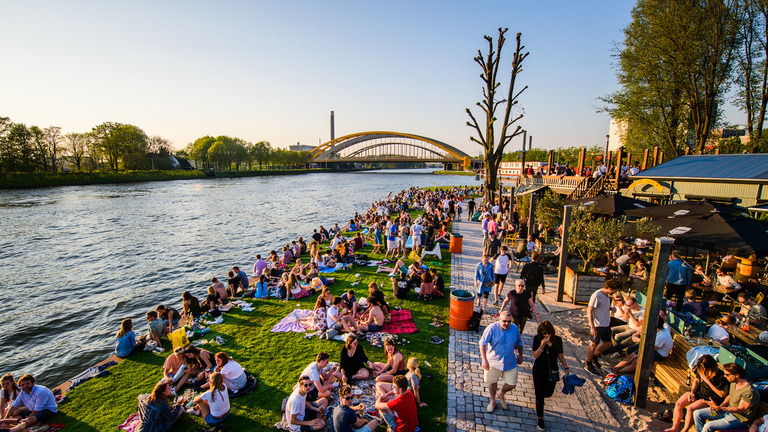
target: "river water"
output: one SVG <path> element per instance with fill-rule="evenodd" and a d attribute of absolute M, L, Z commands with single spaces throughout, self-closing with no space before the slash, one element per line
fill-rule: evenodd
<path fill-rule="evenodd" d="M 110 355 L 114 348 L 114 336 L 122 319 L 132 317 L 138 334 L 146 332 L 144 313 L 161 303 L 180 308 L 181 293 L 187 290 L 201 297 L 211 277 L 224 278 L 234 264 L 250 273 L 256 253 L 264 255 L 301 235 L 306 239 L 321 224 L 329 228 L 335 221 L 343 225 L 356 211 L 364 213 L 373 201 L 412 186 L 479 185 L 472 177 L 431 175 L 431 170 L 398 170 L 224 179 L 187 180 L 130 184 L 63 187 L 32 190 L 0 191 L 0 351 L 0 374 L 10 372 L 17 378 L 24 373 L 33 373 L 42 385 L 55 386 Z"/>

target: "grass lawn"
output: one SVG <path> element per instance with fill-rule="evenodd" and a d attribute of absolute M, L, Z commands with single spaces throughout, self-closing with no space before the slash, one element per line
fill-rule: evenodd
<path fill-rule="evenodd" d="M 289 395 L 302 370 L 321 350 L 329 353 L 332 361 L 338 361 L 342 343 L 338 341 L 324 341 L 317 338 L 303 339 L 301 333 L 271 333 L 270 329 L 295 308 L 312 309 L 317 295 L 302 299 L 284 302 L 274 298 L 263 300 L 248 300 L 256 306 L 254 312 L 243 312 L 236 307 L 224 316 L 224 323 L 211 326 L 211 332 L 203 336 L 207 339 L 219 335 L 227 341 L 224 346 L 202 346 L 212 352 L 225 351 L 259 379 L 259 385 L 253 393 L 231 400 L 231 413 L 225 424 L 230 431 L 274 430 L 273 426 L 281 417 L 280 402 Z M 430 406 L 419 409 L 419 424 L 422 431 L 446 431 L 446 423 L 449 296 L 428 303 L 417 300 L 412 291 L 406 300 L 395 299 L 391 294 L 391 282 L 385 273 L 375 274 L 376 267 L 354 267 L 349 271 L 338 271 L 326 276 L 336 277 L 338 282 L 330 287 L 334 295 L 340 295 L 350 288 L 355 289 L 357 296 L 367 295 L 367 284 L 375 280 L 387 295 L 390 305 L 410 309 L 418 330 L 415 334 L 400 336 L 410 342 L 399 347 L 406 359 L 411 356 L 418 357 L 423 377 L 420 391 L 421 399 Z M 142 353 L 132 356 L 111 369 L 106 377 L 91 380 L 68 393 L 56 421 L 66 423 L 65 431 L 112 431 L 137 409 L 136 397 L 142 393 L 148 393 L 162 377 L 162 365 L 171 345 L 165 341 L 166 354 Z M 436 267 L 445 280 L 446 286 L 450 285 L 450 254 L 444 251 L 442 261 L 427 255 L 426 264 Z M 204 424 L 201 418 L 185 415 L 170 431 L 189 431 L 197 429 Z M 363 341 L 360 345 L 372 361 L 385 361 L 384 351 Z M 445 325 L 438 328 L 430 326 L 434 314 L 441 314 Z M 371 246 L 366 246 L 360 253 L 367 253 L 371 259 L 382 259 L 383 254 L 370 255 Z M 430 344 L 429 339 L 435 334 L 445 341 L 442 345 Z M 358 285 L 352 286 L 356 274 L 360 274 Z M 146 326 L 137 324 L 137 330 L 145 331 Z"/>

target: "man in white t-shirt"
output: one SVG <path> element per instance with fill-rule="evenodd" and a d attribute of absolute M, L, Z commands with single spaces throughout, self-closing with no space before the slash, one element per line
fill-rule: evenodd
<path fill-rule="evenodd" d="M 311 403 L 306 400 L 306 397 L 313 385 L 309 377 L 303 375 L 289 397 L 286 405 L 285 412 L 289 427 L 294 432 L 307 432 L 320 430 L 326 427 L 324 412 L 327 405 L 327 399 L 322 399 L 315 403 Z"/>
<path fill-rule="evenodd" d="M 417 219 L 414 223 L 411 228 L 412 242 L 412 252 L 414 252 L 418 255 L 420 253 L 421 237 L 423 233 L 424 229 L 420 223 L 421 219 Z"/>
<path fill-rule="evenodd" d="M 598 356 L 611 346 L 610 311 L 613 296 L 621 287 L 620 283 L 615 280 L 611 279 L 606 281 L 603 288 L 594 292 L 591 296 L 587 309 L 587 317 L 590 328 L 591 339 L 587 349 L 586 358 L 586 369 L 591 373 L 595 375 L 601 375 L 599 369 Z"/>
<path fill-rule="evenodd" d="M 495 277 L 494 284 L 494 304 L 500 304 L 501 295 L 506 278 L 509 271 L 509 264 L 511 257 L 508 252 L 507 246 L 502 246 L 500 249 L 500 253 L 494 256 L 494 271 Z"/>
<path fill-rule="evenodd" d="M 332 388 L 333 378 L 338 377 L 341 381 L 341 375 L 336 366 L 327 371 L 325 369 L 329 362 L 329 353 L 321 352 L 316 355 L 316 361 L 312 362 L 302 371 L 301 376 L 308 376 L 313 384 L 313 388 L 309 392 L 309 401 L 312 402 L 321 398 L 326 398 L 331 396 L 333 387 Z"/>

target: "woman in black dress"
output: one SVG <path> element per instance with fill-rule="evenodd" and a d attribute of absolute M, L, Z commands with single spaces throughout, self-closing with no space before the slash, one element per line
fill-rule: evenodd
<path fill-rule="evenodd" d="M 342 372 L 342 380 L 346 385 L 351 379 L 360 380 L 368 379 L 370 372 L 366 367 L 373 367 L 371 363 L 354 335 L 348 335 L 345 346 L 341 349 L 340 360 L 340 365 Z"/>
<path fill-rule="evenodd" d="M 562 339 L 555 335 L 555 330 L 552 324 L 548 321 L 543 321 L 538 325 L 537 333 L 533 341 L 533 354 L 534 362 L 532 370 L 536 401 L 537 424 L 536 426 L 537 430 L 544 430 L 544 421 L 543 419 L 545 399 L 552 396 L 556 385 L 560 378 L 558 364 L 558 359 L 567 373 L 569 370 L 563 352 L 563 346 Z"/>

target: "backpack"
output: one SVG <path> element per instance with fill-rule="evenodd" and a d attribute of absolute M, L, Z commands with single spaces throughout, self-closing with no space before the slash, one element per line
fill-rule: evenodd
<path fill-rule="evenodd" d="M 621 403 L 628 404 L 632 403 L 633 397 L 634 397 L 635 387 L 633 379 L 626 375 L 622 375 L 612 384 L 606 389 L 606 394 L 614 400 Z"/>
<path fill-rule="evenodd" d="M 483 313 L 482 311 L 478 312 L 473 310 L 473 314 L 471 318 L 469 319 L 468 326 L 469 331 L 479 332 L 480 324 Z"/>

